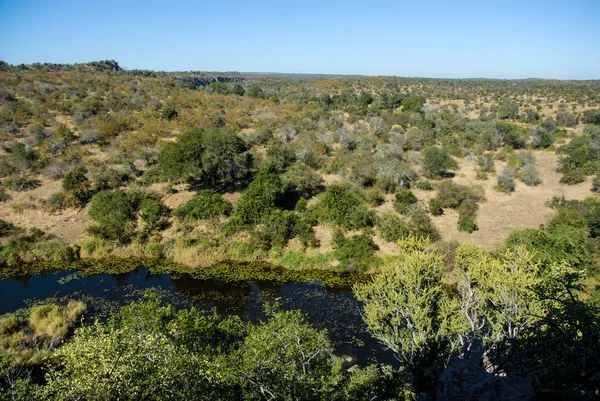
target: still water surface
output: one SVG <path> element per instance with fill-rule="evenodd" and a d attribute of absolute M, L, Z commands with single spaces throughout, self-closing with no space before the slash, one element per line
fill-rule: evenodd
<path fill-rule="evenodd" d="M 166 301 L 180 308 L 193 306 L 206 311 L 214 310 L 220 314 L 235 314 L 245 320 L 255 322 L 265 318 L 263 307 L 265 303 L 278 302 L 282 310 L 300 309 L 314 327 L 327 330 L 338 354 L 352 357 L 352 363 L 365 364 L 376 360 L 385 363 L 394 363 L 391 353 L 385 350 L 367 332 L 361 317 L 361 305 L 349 288 L 329 288 L 316 283 L 298 282 L 282 284 L 265 281 L 249 281 L 234 283 L 226 283 L 217 279 L 199 280 L 185 274 L 151 274 L 148 269 L 141 267 L 123 274 L 101 274 L 85 277 L 80 276 L 71 270 L 22 276 L 0 281 L 0 315 L 44 300 L 63 301 L 70 299 L 82 299 L 87 303 L 89 314 L 104 318 L 112 308 L 140 299 L 145 290 L 153 289 L 161 292 Z"/>

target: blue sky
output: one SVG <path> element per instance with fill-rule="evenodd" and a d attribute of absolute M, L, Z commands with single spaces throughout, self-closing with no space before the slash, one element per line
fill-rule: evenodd
<path fill-rule="evenodd" d="M 519 78 L 600 79 L 600 0 L 442 1 L 325 1 L 177 1 L 62 1 L 0 0 L 0 59 L 12 64 L 39 62 L 73 63 L 113 58 L 129 69 L 288 72 L 462 78 L 468 77 Z"/>

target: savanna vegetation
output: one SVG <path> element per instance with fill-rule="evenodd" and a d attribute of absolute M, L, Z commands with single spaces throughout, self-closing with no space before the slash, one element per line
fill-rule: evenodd
<path fill-rule="evenodd" d="M 269 263 L 293 272 L 314 270 L 366 275 L 353 289 L 364 305 L 364 319 L 370 331 L 399 361 L 398 367 L 374 363 L 346 372 L 325 331 L 314 330 L 299 313 L 269 309 L 270 319 L 254 324 L 192 310 L 177 310 L 153 298 L 129 305 L 103 322 L 87 316 L 82 303 L 40 305 L 0 317 L 2 399 L 222 399 L 309 400 L 411 399 L 433 389 L 451 358 L 467 359 L 497 377 L 527 377 L 538 392 L 560 399 L 599 396 L 600 354 L 598 326 L 600 299 L 598 251 L 600 227 L 600 83 L 596 81 L 418 79 L 390 77 L 352 77 L 122 70 L 113 60 L 85 64 L 0 65 L 0 269 L 5 272 L 46 263 L 135 258 L 175 262 L 197 273 L 228 262 Z"/>

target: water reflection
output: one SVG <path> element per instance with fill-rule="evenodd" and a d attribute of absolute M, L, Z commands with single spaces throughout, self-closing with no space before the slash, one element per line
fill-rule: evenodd
<path fill-rule="evenodd" d="M 131 272 L 119 274 L 101 274 L 82 278 L 71 271 L 65 271 L 17 277 L 0 281 L 0 314 L 14 311 L 36 302 L 51 298 L 64 300 L 72 298 L 85 299 L 89 306 L 88 311 L 96 316 L 108 315 L 109 308 L 139 299 L 145 290 L 151 288 L 160 290 L 166 297 L 167 301 L 178 307 L 194 306 L 203 310 L 214 310 L 220 314 L 236 314 L 248 321 L 258 321 L 265 318 L 263 307 L 266 302 L 278 302 L 283 310 L 298 309 L 305 313 L 309 322 L 319 329 L 327 329 L 338 353 L 355 357 L 362 363 L 375 359 L 389 363 L 393 359 L 366 331 L 360 315 L 360 304 L 354 297 L 350 289 L 344 288 L 329 289 L 319 284 L 300 282 L 281 284 L 265 281 L 250 281 L 238 283 L 228 283 L 217 279 L 199 280 L 185 274 L 170 275 L 164 274 L 151 274 L 148 269 L 141 267 Z"/>

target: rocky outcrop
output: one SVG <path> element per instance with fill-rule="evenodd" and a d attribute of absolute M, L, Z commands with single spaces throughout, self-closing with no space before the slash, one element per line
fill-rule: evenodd
<path fill-rule="evenodd" d="M 472 363 L 466 360 L 457 358 L 452 358 L 449 363 L 447 368 L 440 376 L 436 390 L 436 401 L 533 401 L 535 398 L 535 392 L 530 380 L 522 377 L 499 377 L 493 375 Z"/>

